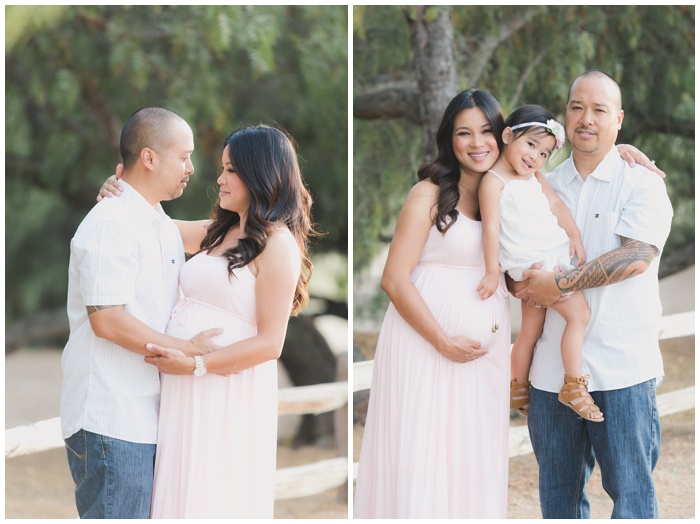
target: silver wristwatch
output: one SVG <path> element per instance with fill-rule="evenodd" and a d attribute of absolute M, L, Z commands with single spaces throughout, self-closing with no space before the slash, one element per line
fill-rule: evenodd
<path fill-rule="evenodd" d="M 195 367 L 193 371 L 193 374 L 198 377 L 203 376 L 207 373 L 207 369 L 204 364 L 202 357 L 198 355 L 193 357 L 195 362 Z"/>

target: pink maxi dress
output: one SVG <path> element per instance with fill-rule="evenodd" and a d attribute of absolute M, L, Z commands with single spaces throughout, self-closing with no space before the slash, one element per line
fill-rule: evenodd
<path fill-rule="evenodd" d="M 502 275 L 497 293 L 483 302 L 475 290 L 484 274 L 481 223 L 461 215 L 444 236 L 433 226 L 411 279 L 436 319 L 448 336 L 464 335 L 478 341 L 490 351 L 487 355 L 467 363 L 454 363 L 441 355 L 403 320 L 393 305 L 388 308 L 377 344 L 367 419 L 365 425 L 355 492 L 354 518 L 507 518 L 510 349 L 510 322 L 507 290 Z M 498 324 L 498 331 L 492 332 L 494 322 Z"/>
<path fill-rule="evenodd" d="M 242 372 L 224 376 L 209 374 L 202 377 L 191 375 L 161 375 L 161 398 L 151 518 L 273 518 L 277 433 L 277 361 L 270 361 Z M 222 327 L 225 333 L 213 339 L 216 344 L 225 345 L 254 336 L 257 332 L 255 309 L 255 277 L 247 266 L 234 270 L 234 276 L 229 280 L 226 258 L 210 256 L 203 252 L 195 256 L 184 265 L 180 274 L 181 299 L 173 311 L 167 333 L 187 340 L 206 328 Z"/>

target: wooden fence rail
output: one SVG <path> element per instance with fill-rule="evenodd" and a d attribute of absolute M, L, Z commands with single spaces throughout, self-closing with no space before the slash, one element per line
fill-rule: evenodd
<path fill-rule="evenodd" d="M 659 340 L 678 338 L 695 334 L 695 311 L 690 311 L 663 317 L 659 336 Z M 374 360 L 355 363 L 353 366 L 353 392 L 370 389 L 371 385 L 372 373 Z"/>
<path fill-rule="evenodd" d="M 663 317 L 658 340 L 677 338 L 695 335 L 695 311 L 690 311 Z M 696 407 L 695 406 L 695 388 L 692 386 L 657 396 L 657 406 L 661 417 Z M 513 457 L 527 454 L 532 452 L 527 426 L 510 427 L 509 440 L 509 457 Z M 371 383 L 374 360 L 355 363 L 353 367 L 353 392 L 371 389 Z M 358 463 L 353 463 L 353 478 L 356 478 Z"/>
<path fill-rule="evenodd" d="M 277 469 L 275 495 L 276 501 L 318 494 L 334 488 L 344 489 L 348 481 L 348 456 L 336 457 L 299 466 Z M 348 404 L 348 382 L 346 380 L 332 383 L 286 388 L 280 389 L 278 395 L 278 411 L 280 415 L 313 414 L 342 410 Z M 5 453 L 6 459 L 53 449 L 65 447 L 61 435 L 60 418 L 54 418 L 6 430 L 5 435 Z M 341 424 L 339 430 L 347 432 L 347 425 Z M 340 454 L 346 456 L 347 447 L 339 450 Z M 345 353 L 342 358 L 347 358 Z"/>
<path fill-rule="evenodd" d="M 335 458 L 295 467 L 278 469 L 276 480 L 276 499 L 281 500 L 313 495 L 335 488 L 343 488 L 348 481 L 347 457 L 340 456 Z M 279 389 L 279 415 L 316 414 L 345 409 L 348 404 L 348 382 L 340 379 L 339 382 Z M 57 448 L 64 447 L 60 429 L 60 420 L 58 417 L 6 430 L 5 443 L 6 459 Z M 695 315 L 692 311 L 663 317 L 659 340 L 695 335 Z M 657 399 L 659 411 L 662 416 L 695 407 L 694 386 L 661 395 Z M 357 362 L 353 366 L 353 392 L 370 389 L 374 361 Z M 510 457 L 532 452 L 526 426 L 521 426 L 510 430 Z M 353 478 L 358 470 L 355 462 Z"/>

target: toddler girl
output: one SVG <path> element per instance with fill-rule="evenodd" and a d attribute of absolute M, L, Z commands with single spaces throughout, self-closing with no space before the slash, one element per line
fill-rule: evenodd
<path fill-rule="evenodd" d="M 519 291 L 523 272 L 537 262 L 544 261 L 543 270 L 552 271 L 558 267 L 571 268 L 570 263 L 575 261 L 578 266 L 583 265 L 586 256 L 580 233 L 569 210 L 539 171 L 555 149 L 561 149 L 565 139 L 565 130 L 544 107 L 534 105 L 526 105 L 517 109 L 506 119 L 503 134 L 503 149 L 494 166 L 483 177 L 478 191 L 483 228 L 483 244 L 486 272 L 477 290 L 482 299 L 489 298 L 496 290 L 500 269 L 511 275 Z M 590 317 L 588 305 L 582 293 L 578 292 L 550 306 L 565 318 L 566 325 L 561 344 L 561 353 L 565 371 L 564 384 L 559 393 L 559 400 L 587 421 L 602 422 L 604 417 L 587 391 L 587 377 L 582 376 L 581 366 L 584 333 Z M 521 330 L 514 344 L 511 356 L 511 407 L 526 415 L 529 404 L 529 370 L 535 344 L 542 332 L 546 310 L 521 302 L 522 314 Z"/>

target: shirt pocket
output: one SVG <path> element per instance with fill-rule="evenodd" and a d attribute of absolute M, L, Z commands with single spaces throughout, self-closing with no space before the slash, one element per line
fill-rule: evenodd
<path fill-rule="evenodd" d="M 617 248 L 621 246 L 621 237 L 614 232 L 620 220 L 620 213 L 616 211 L 610 212 L 601 212 L 593 213 L 589 225 L 589 231 L 587 244 L 590 248 L 591 253 L 586 257 L 589 261 Z"/>

